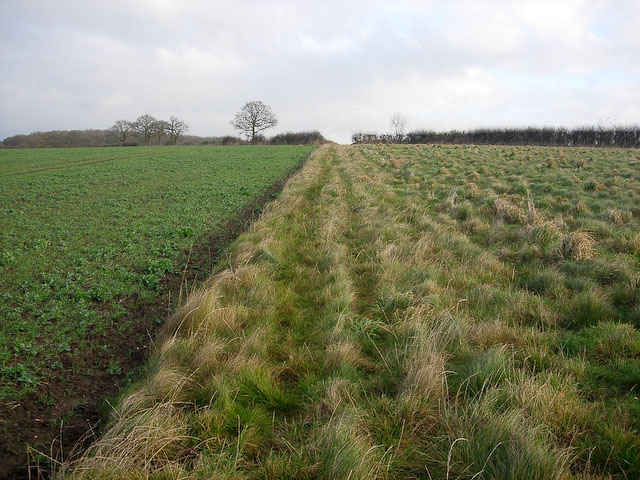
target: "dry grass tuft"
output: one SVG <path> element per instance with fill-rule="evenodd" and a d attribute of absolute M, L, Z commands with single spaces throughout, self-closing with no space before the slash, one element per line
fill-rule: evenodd
<path fill-rule="evenodd" d="M 589 424 L 593 414 L 591 407 L 580 400 L 580 396 L 576 386 L 567 378 L 554 378 L 550 376 L 544 383 L 531 377 L 521 384 L 512 387 L 514 396 L 517 402 L 530 416 L 543 420 L 559 436 L 563 439 L 563 443 L 569 444 L 575 436 L 581 434 Z"/>
<path fill-rule="evenodd" d="M 639 253 L 640 251 L 640 233 L 638 233 L 632 238 L 631 238 L 629 242 L 632 249 L 634 253 Z"/>
<path fill-rule="evenodd" d="M 482 234 L 487 233 L 490 229 L 490 225 L 487 223 L 477 218 L 471 218 L 467 220 L 460 223 L 460 230 L 467 234 Z"/>
<path fill-rule="evenodd" d="M 181 412 L 171 404 L 156 404 L 152 408 L 143 410 L 132 416 L 119 418 L 113 427 L 109 429 L 99 441 L 90 447 L 83 457 L 73 465 L 73 472 L 64 478 L 106 478 L 99 475 L 109 471 L 109 478 L 147 478 L 149 472 L 161 473 L 175 470 L 188 454 L 191 440 L 187 433 L 188 429 Z M 63 469 L 60 473 L 61 478 L 66 473 Z"/>
<path fill-rule="evenodd" d="M 571 210 L 572 214 L 581 214 L 579 213 L 585 214 L 590 213 L 590 210 L 587 204 L 582 200 L 578 200 Z"/>
<path fill-rule="evenodd" d="M 206 342 L 194 356 L 193 364 L 196 369 L 208 372 L 209 373 L 213 373 L 219 370 L 226 360 L 228 356 L 228 342 L 220 338 L 212 337 L 206 339 Z"/>
<path fill-rule="evenodd" d="M 595 248 L 596 240 L 588 231 L 579 230 L 563 236 L 560 245 L 557 250 L 558 255 L 563 259 L 572 258 L 579 261 L 594 258 L 598 253 L 597 249 Z"/>
<path fill-rule="evenodd" d="M 403 166 L 404 162 L 403 160 L 397 157 L 393 157 L 391 161 L 392 163 L 393 168 L 398 169 L 399 169 Z"/>
<path fill-rule="evenodd" d="M 620 185 L 623 181 L 623 179 L 619 176 L 617 175 L 615 176 L 606 182 L 606 185 L 609 187 L 616 186 Z"/>
<path fill-rule="evenodd" d="M 314 448 L 318 453 L 317 472 L 317 478 L 363 480 L 374 478 L 378 478 L 384 465 L 377 460 L 379 448 L 369 442 L 373 440 L 360 429 L 358 414 L 352 412 L 346 412 L 334 417 L 319 431 Z"/>
<path fill-rule="evenodd" d="M 584 184 L 584 190 L 587 191 L 593 191 L 598 192 L 603 191 L 607 189 L 607 186 L 596 179 L 592 179 L 590 180 Z"/>
<path fill-rule="evenodd" d="M 588 163 L 586 159 L 584 158 L 578 158 L 573 161 L 573 166 L 574 166 L 579 170 L 583 169 L 587 164 Z"/>
<path fill-rule="evenodd" d="M 412 313 L 409 321 L 405 326 L 411 333 L 414 338 L 415 350 L 406 362 L 406 376 L 404 382 L 404 387 L 407 391 L 435 400 L 442 400 L 447 396 L 446 367 L 447 356 L 446 352 L 447 347 L 458 343 L 465 334 L 464 330 L 466 326 L 450 315 L 442 315 L 438 319 L 424 320 L 432 315 L 429 307 L 417 307 Z"/>
<path fill-rule="evenodd" d="M 327 388 L 325 404 L 329 407 L 331 413 L 337 411 L 340 405 L 345 406 L 351 402 L 351 396 L 350 392 L 354 390 L 354 385 L 346 379 L 340 378 L 336 378 L 331 380 Z"/>
<path fill-rule="evenodd" d="M 325 367 L 329 370 L 337 370 L 344 366 L 357 366 L 363 364 L 359 347 L 353 343 L 348 341 L 343 341 L 331 344 L 326 348 Z"/>
<path fill-rule="evenodd" d="M 626 212 L 613 208 L 607 211 L 607 216 L 608 220 L 617 225 L 622 225 L 626 224 L 630 222 L 632 218 L 632 213 L 628 211 Z"/>
<path fill-rule="evenodd" d="M 175 367 L 163 367 L 158 370 L 148 383 L 146 387 L 149 393 L 151 398 L 162 403 L 170 401 L 175 401 L 179 402 L 184 400 L 185 392 L 191 382 L 187 374 L 183 371 Z M 138 407 L 133 407 L 134 410 Z"/>
<path fill-rule="evenodd" d="M 494 210 L 497 217 L 501 220 L 510 223 L 524 223 L 527 217 L 521 209 L 510 201 L 507 197 L 497 197 L 494 202 Z"/>
<path fill-rule="evenodd" d="M 400 255 L 400 251 L 398 247 L 394 244 L 390 244 L 385 247 L 380 253 L 381 258 L 385 261 L 392 263 L 398 260 Z"/>
<path fill-rule="evenodd" d="M 468 182 L 465 188 L 465 189 L 468 195 L 472 197 L 475 197 L 481 194 L 481 190 L 478 186 L 478 185 L 473 182 Z"/>
<path fill-rule="evenodd" d="M 625 223 L 622 213 L 619 210 L 615 209 L 609 209 L 607 212 L 607 217 L 609 221 L 617 225 L 621 225 Z"/>
<path fill-rule="evenodd" d="M 409 363 L 407 372 L 404 383 L 405 389 L 415 392 L 419 392 L 421 396 L 437 398 L 443 398 L 445 394 L 445 386 L 446 372 L 445 365 L 446 361 L 442 351 L 438 350 L 437 346 L 428 340 L 423 339 L 419 352 Z"/>
<path fill-rule="evenodd" d="M 453 189 L 449 194 L 446 200 L 440 203 L 436 208 L 436 212 L 441 212 L 449 210 L 456 208 L 456 201 L 457 197 L 458 189 Z"/>
<path fill-rule="evenodd" d="M 367 175 L 361 175 L 358 177 L 360 181 L 363 181 L 369 183 L 374 183 L 374 180 L 370 177 Z"/>
<path fill-rule="evenodd" d="M 472 324 L 472 342 L 486 350 L 494 346 L 508 345 L 513 346 L 526 344 L 528 340 L 522 333 L 522 329 L 509 325 L 503 321 L 495 319 L 491 321 L 476 323 Z"/>
<path fill-rule="evenodd" d="M 558 320 L 558 316 L 556 312 L 548 307 L 542 299 L 536 295 L 531 295 L 524 292 L 515 292 L 510 295 L 509 305 L 506 309 L 508 312 L 508 319 L 519 325 L 531 325 L 545 329 L 556 326 Z"/>

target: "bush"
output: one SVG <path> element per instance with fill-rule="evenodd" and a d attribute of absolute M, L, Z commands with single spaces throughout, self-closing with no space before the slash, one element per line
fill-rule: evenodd
<path fill-rule="evenodd" d="M 228 135 L 224 136 L 219 139 L 220 145 L 226 146 L 229 145 L 239 145 L 245 143 L 241 138 Z"/>
<path fill-rule="evenodd" d="M 326 143 L 327 140 L 317 131 L 303 131 L 301 132 L 288 132 L 276 135 L 269 139 L 268 143 L 272 145 L 300 145 L 319 144 Z"/>

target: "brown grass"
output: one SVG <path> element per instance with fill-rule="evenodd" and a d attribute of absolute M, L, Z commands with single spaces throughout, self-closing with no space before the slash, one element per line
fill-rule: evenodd
<path fill-rule="evenodd" d="M 557 250 L 560 257 L 564 259 L 571 258 L 578 260 L 582 260 L 591 259 L 597 256 L 598 252 L 595 247 L 596 243 L 595 238 L 589 232 L 579 230 L 563 236 L 560 245 Z"/>
<path fill-rule="evenodd" d="M 510 223 L 524 223 L 527 217 L 523 211 L 506 197 L 497 197 L 494 202 L 494 209 L 496 217 L 503 221 Z"/>

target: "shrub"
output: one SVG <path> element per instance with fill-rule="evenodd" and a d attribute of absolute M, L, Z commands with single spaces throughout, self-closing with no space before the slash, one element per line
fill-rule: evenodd
<path fill-rule="evenodd" d="M 272 145 L 299 145 L 320 144 L 328 142 L 320 133 L 319 131 L 303 131 L 301 132 L 288 132 L 276 135 L 272 137 L 267 142 Z"/>

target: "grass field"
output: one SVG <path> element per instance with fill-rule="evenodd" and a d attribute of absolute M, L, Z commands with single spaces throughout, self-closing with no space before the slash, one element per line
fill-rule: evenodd
<path fill-rule="evenodd" d="M 170 319 L 142 378 L 125 393 L 112 413 L 111 426 L 83 457 L 60 469 L 66 478 L 270 478 L 589 479 L 640 478 L 640 403 L 637 396 L 640 379 L 640 174 L 635 150 L 452 146 L 326 146 L 316 152 L 263 217 L 233 244 L 228 261 L 218 267 L 205 289 L 193 295 Z"/>
<path fill-rule="evenodd" d="M 167 273 L 181 274 L 189 257 L 184 254 L 217 229 L 306 158 L 313 147 L 222 147 L 0 150 L 0 319 L 0 401 L 14 413 L 30 402 L 48 407 L 75 395 L 74 380 L 83 375 L 90 383 L 97 375 L 88 359 L 99 358 L 107 374 L 116 379 L 125 376 L 116 347 L 121 342 L 130 346 L 129 336 L 143 335 L 142 343 L 150 343 L 146 333 L 138 327 L 142 306 L 167 293 L 162 291 L 162 279 Z M 4 434 L 12 435 L 13 425 L 2 422 Z M 160 323 L 166 310 L 156 318 Z"/>

